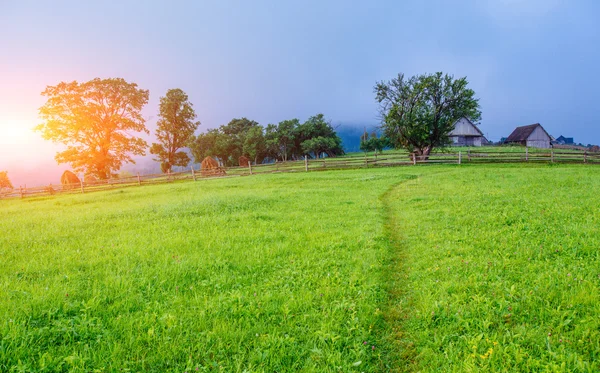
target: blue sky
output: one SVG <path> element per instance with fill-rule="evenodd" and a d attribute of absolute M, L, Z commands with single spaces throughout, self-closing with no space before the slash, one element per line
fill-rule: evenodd
<path fill-rule="evenodd" d="M 38 123 L 37 110 L 45 101 L 39 94 L 48 85 L 74 80 L 84 81 L 97 77 L 122 77 L 150 90 L 151 100 L 145 111 L 150 129 L 154 126 L 159 98 L 170 88 L 180 88 L 187 92 L 196 109 L 203 130 L 227 123 L 231 118 L 245 116 L 265 124 L 295 117 L 302 119 L 322 111 L 334 123 L 363 127 L 377 125 L 377 109 L 372 89 L 376 81 L 390 79 L 400 72 L 409 75 L 439 71 L 467 77 L 480 100 L 483 116 L 480 129 L 493 141 L 508 135 L 515 126 L 540 122 L 553 136 L 572 135 L 577 142 L 600 143 L 600 132 L 595 105 L 600 98 L 600 78 L 596 71 L 600 64 L 600 2 L 591 0 L 565 1 L 558 0 L 364 1 L 54 1 L 0 0 L 0 125 L 30 129 Z M 35 143 L 40 154 L 49 154 L 50 162 L 55 150 L 33 135 L 4 138 L 5 149 L 19 142 Z"/>

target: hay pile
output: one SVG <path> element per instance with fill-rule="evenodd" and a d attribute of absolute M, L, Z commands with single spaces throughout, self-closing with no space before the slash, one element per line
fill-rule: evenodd
<path fill-rule="evenodd" d="M 241 155 L 238 160 L 240 168 L 241 167 L 248 167 L 249 165 L 250 160 L 245 156 Z"/>
<path fill-rule="evenodd" d="M 78 177 L 72 172 L 68 170 L 62 174 L 61 179 L 61 184 L 63 185 L 63 189 L 65 190 L 69 190 L 80 186 L 80 181 Z"/>
<path fill-rule="evenodd" d="M 211 157 L 205 157 L 201 163 L 201 173 L 203 177 L 214 176 L 222 176 L 226 174 L 224 170 L 220 167 L 217 161 Z"/>

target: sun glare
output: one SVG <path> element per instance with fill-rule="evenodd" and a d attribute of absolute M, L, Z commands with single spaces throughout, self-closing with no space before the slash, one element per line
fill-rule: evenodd
<path fill-rule="evenodd" d="M 5 122 L 0 120 L 0 144 L 5 145 L 18 144 L 29 143 L 33 135 L 34 135 L 32 129 L 23 124 L 18 121 L 9 121 Z"/>

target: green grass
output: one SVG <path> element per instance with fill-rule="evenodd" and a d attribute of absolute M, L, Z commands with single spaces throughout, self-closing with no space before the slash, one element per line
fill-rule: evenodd
<path fill-rule="evenodd" d="M 191 372 L 200 371 L 246 372 L 529 371 L 598 371 L 600 367 L 600 247 L 598 186 L 600 169 L 581 165 L 518 165 L 461 165 L 405 167 L 265 175 L 137 187 L 87 194 L 0 201 L 0 371 L 29 372 L 75 371 Z"/>
<path fill-rule="evenodd" d="M 598 184 L 600 180 L 600 168 L 572 166 L 548 166 L 528 167 L 522 166 L 481 166 L 463 167 L 452 172 L 424 176 L 399 186 L 386 196 L 390 219 L 395 225 L 395 239 L 399 251 L 401 274 L 395 280 L 395 286 L 403 289 L 402 296 L 395 300 L 396 323 L 401 324 L 403 332 L 397 348 L 403 352 L 407 369 L 436 372 L 502 371 L 595 372 L 600 371 L 600 220 Z"/>
<path fill-rule="evenodd" d="M 354 171 L 272 175 L 127 188 L 121 190 L 49 198 L 2 201 L 0 219 L 0 371 L 155 371 L 294 372 L 380 371 L 387 363 L 382 311 L 386 298 L 384 271 L 389 245 L 383 229 L 381 194 L 392 185 L 423 169 L 396 168 L 374 172 Z"/>

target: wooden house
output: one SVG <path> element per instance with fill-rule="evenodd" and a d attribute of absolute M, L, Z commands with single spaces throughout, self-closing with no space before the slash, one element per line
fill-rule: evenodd
<path fill-rule="evenodd" d="M 508 144 L 519 144 L 530 147 L 541 148 L 550 148 L 551 144 L 552 138 L 540 124 L 536 122 L 536 124 L 518 127 L 509 135 L 505 142 Z"/>
<path fill-rule="evenodd" d="M 574 138 L 570 137 L 565 137 L 561 135 L 553 142 L 560 145 L 574 145 Z"/>
<path fill-rule="evenodd" d="M 483 134 L 477 127 L 474 123 L 467 118 L 463 117 L 455 123 L 454 129 L 449 133 L 449 137 L 451 141 L 451 146 L 481 146 L 487 144 L 487 140 L 485 138 Z"/>

